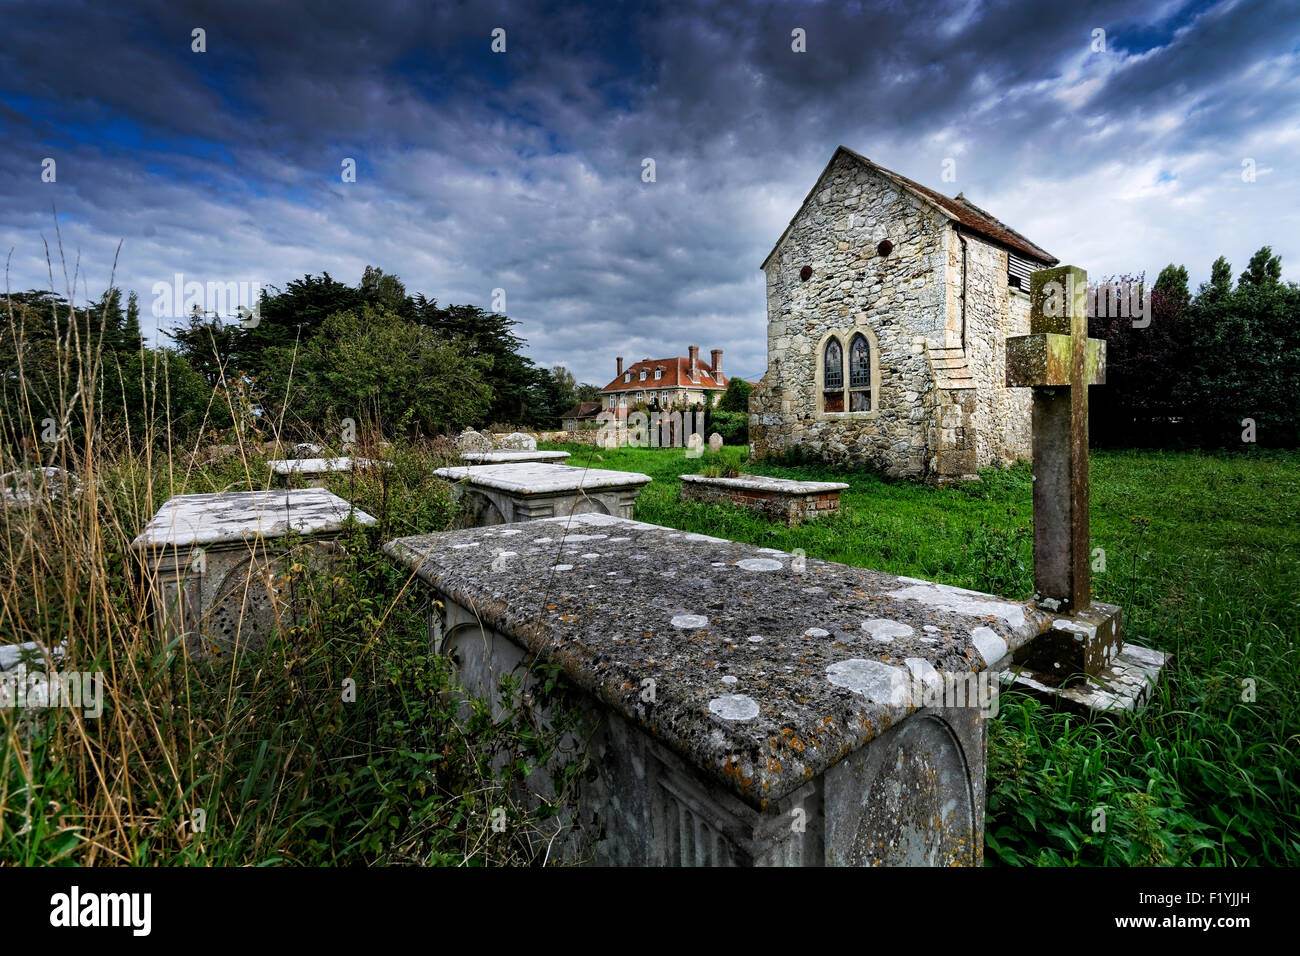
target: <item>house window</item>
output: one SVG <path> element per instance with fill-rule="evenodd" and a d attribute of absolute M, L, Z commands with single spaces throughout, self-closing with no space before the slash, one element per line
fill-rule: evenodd
<path fill-rule="evenodd" d="M 645 394 L 644 390 L 637 391 L 637 401 L 640 402 L 645 400 Z"/>
<path fill-rule="evenodd" d="M 625 383 L 630 383 L 631 379 L 631 371 L 625 373 L 624 379 Z"/>
<path fill-rule="evenodd" d="M 838 338 L 830 337 L 825 346 L 823 356 L 823 410 L 827 412 L 840 412 L 844 411 L 843 378 L 843 350 Z"/>
<path fill-rule="evenodd" d="M 639 372 L 639 380 L 643 381 L 646 379 L 647 373 L 644 369 Z"/>
<path fill-rule="evenodd" d="M 871 360 L 870 347 L 865 336 L 858 332 L 853 338 L 850 345 L 849 364 L 849 411 L 870 411 L 872 407 L 871 402 Z"/>
<path fill-rule="evenodd" d="M 655 380 L 657 381 L 661 379 L 664 371 L 661 367 L 655 370 Z"/>
<path fill-rule="evenodd" d="M 667 390 L 660 392 L 661 400 L 661 404 L 666 407 L 670 402 L 670 394 Z"/>
<path fill-rule="evenodd" d="M 612 395 L 609 398 L 609 407 L 612 411 L 616 406 L 616 396 Z"/>

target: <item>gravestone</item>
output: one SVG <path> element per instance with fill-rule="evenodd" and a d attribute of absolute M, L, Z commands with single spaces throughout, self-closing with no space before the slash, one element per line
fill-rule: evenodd
<path fill-rule="evenodd" d="M 500 449 L 494 451 L 480 452 L 463 452 L 460 457 L 471 465 L 516 463 L 527 462 L 540 462 L 556 464 L 563 464 L 570 456 L 570 452 L 556 451 L 536 451 Z"/>
<path fill-rule="evenodd" d="M 722 436 L 719 433 L 715 432 L 709 436 L 708 445 L 710 452 L 716 454 L 721 451 L 724 444 Z"/>
<path fill-rule="evenodd" d="M 77 500 L 81 493 L 81 483 L 75 474 L 58 467 L 43 467 L 34 469 L 11 471 L 0 476 L 0 506 L 32 507 L 46 503 L 66 499 Z"/>
<path fill-rule="evenodd" d="M 526 433 L 516 432 L 507 435 L 500 440 L 498 448 L 508 450 L 536 451 L 537 447 L 536 439 Z"/>
<path fill-rule="evenodd" d="M 535 657 L 560 665 L 572 690 L 563 705 L 581 713 L 592 776 L 560 812 L 552 860 L 610 865 L 981 865 L 986 720 L 997 708 L 997 684 L 988 670 L 1045 629 L 1052 616 L 1030 604 L 623 519 L 591 514 L 400 539 L 385 546 L 386 552 L 412 569 L 430 594 L 430 646 L 455 658 L 468 695 L 494 698 L 503 674 L 525 674 Z M 539 799 L 550 799 L 546 766 L 535 784 Z"/>
<path fill-rule="evenodd" d="M 492 451 L 495 447 L 490 438 L 472 429 L 465 429 L 458 437 L 456 441 L 457 448 L 461 453 L 470 452 L 483 452 Z"/>
<path fill-rule="evenodd" d="M 337 548 L 337 540 L 350 517 L 362 524 L 375 524 L 375 519 L 327 490 L 311 489 L 180 495 L 167 500 L 131 546 L 140 559 L 155 629 L 165 641 L 183 634 L 186 651 L 194 655 L 262 645 L 275 626 L 283 599 L 281 581 L 287 562 L 315 563 Z"/>
<path fill-rule="evenodd" d="M 1091 600 L 1090 491 L 1088 447 L 1088 388 L 1105 383 L 1106 342 L 1087 337 L 1087 272 L 1067 265 L 1030 274 L 1030 334 L 1007 338 L 1007 386 L 1033 388 L 1032 421 L 1035 603 L 1045 611 L 1062 615 L 1045 636 L 1019 651 L 1014 661 L 1026 669 L 1016 684 L 1028 691 L 1076 708 L 1140 710 L 1168 656 L 1123 643 L 1121 608 Z"/>
<path fill-rule="evenodd" d="M 437 476 L 454 483 L 455 493 L 469 495 L 467 524 L 486 525 L 533 520 L 546 517 L 591 513 L 631 517 L 636 499 L 644 485 L 652 481 L 649 476 L 637 473 L 533 462 L 440 468 L 434 472 Z"/>

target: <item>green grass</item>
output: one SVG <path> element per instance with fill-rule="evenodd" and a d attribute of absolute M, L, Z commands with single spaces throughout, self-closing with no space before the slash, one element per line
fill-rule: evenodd
<path fill-rule="evenodd" d="M 987 831 L 988 861 L 1013 864 L 1155 865 L 1300 865 L 1300 724 L 1295 703 L 1300 682 L 1300 453 L 1215 454 L 1193 452 L 1095 451 L 1091 457 L 1091 545 L 1104 551 L 1105 570 L 1093 573 L 1094 597 L 1123 605 L 1127 640 L 1175 654 L 1146 713 L 1125 722 L 1100 716 L 1086 721 L 1051 711 L 1020 695 L 1004 694 L 1001 713 L 991 725 Z M 984 471 L 981 481 L 942 488 L 813 465 L 742 464 L 744 472 L 794 478 L 847 481 L 839 515 L 793 528 L 774 525 L 740 508 L 681 502 L 678 476 L 721 463 L 743 464 L 743 448 L 690 460 L 682 451 L 557 446 L 573 452 L 570 464 L 639 471 L 655 478 L 637 501 L 636 519 L 831 560 L 1023 598 L 1032 593 L 1032 480 L 1028 466 Z"/>

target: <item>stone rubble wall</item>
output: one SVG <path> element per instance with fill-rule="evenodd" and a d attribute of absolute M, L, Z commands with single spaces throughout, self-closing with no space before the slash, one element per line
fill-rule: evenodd
<path fill-rule="evenodd" d="M 977 385 L 975 454 L 977 467 L 1012 463 L 1031 454 L 1030 415 L 1032 398 L 1030 389 L 1007 389 L 1006 384 L 1006 338 L 1029 333 L 1029 296 L 1010 289 L 1007 284 L 1007 251 L 967 233 L 968 266 L 966 351 Z M 958 265 L 960 270 L 960 247 L 954 238 Z M 956 292 L 960 293 L 960 275 L 958 271 Z"/>

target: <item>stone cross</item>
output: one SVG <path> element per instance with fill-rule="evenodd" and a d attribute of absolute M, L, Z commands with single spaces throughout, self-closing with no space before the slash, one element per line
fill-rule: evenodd
<path fill-rule="evenodd" d="M 1033 388 L 1034 552 L 1035 602 L 1056 613 L 1076 614 L 1091 605 L 1090 570 L 1088 420 L 1088 386 L 1105 383 L 1105 341 L 1087 337 L 1086 271 L 1072 265 L 1034 272 L 1030 278 L 1031 314 L 1029 335 L 1008 337 L 1006 354 L 1007 386 Z"/>

